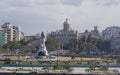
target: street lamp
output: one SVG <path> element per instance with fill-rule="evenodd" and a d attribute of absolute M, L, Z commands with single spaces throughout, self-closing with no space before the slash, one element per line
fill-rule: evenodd
<path fill-rule="evenodd" d="M 17 67 L 19 63 L 19 49 L 16 49 L 16 51 L 18 58 L 16 64 L 16 70 L 17 72 Z"/>
<path fill-rule="evenodd" d="M 57 50 L 57 69 L 58 67 L 58 51 L 59 47 Z M 56 44 L 59 45 L 59 43 Z"/>
<path fill-rule="evenodd" d="M 58 48 L 57 50 L 57 68 L 58 66 Z"/>

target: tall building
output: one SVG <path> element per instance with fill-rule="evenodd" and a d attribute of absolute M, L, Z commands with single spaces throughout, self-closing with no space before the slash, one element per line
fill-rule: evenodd
<path fill-rule="evenodd" d="M 115 38 L 119 36 L 120 28 L 120 27 L 112 26 L 113 27 L 108 27 L 103 31 L 102 32 L 102 38 L 105 40 L 109 40 L 114 37 Z"/>
<path fill-rule="evenodd" d="M 7 35 L 7 41 L 13 41 L 13 28 L 11 24 L 9 23 L 5 23 L 1 26 L 2 28 L 2 30 L 3 28 L 6 33 Z"/>
<path fill-rule="evenodd" d="M 0 46 L 2 46 L 6 44 L 6 33 L 2 30 L 4 29 L 0 29 Z"/>
<path fill-rule="evenodd" d="M 7 42 L 10 41 L 20 41 L 21 39 L 21 27 L 17 26 L 12 26 L 12 24 L 8 22 L 6 23 L 5 23 L 1 26 L 4 31 L 6 32 L 7 36 L 6 35 L 7 41 Z"/>
<path fill-rule="evenodd" d="M 100 38 L 100 34 L 98 30 L 97 26 L 94 26 L 94 30 L 89 31 L 87 30 L 86 29 L 84 33 L 80 33 L 81 36 L 86 36 L 86 38 L 89 34 L 90 35 L 94 38 Z"/>
<path fill-rule="evenodd" d="M 13 26 L 13 40 L 16 41 L 20 41 L 21 39 L 21 27 L 17 26 Z"/>
<path fill-rule="evenodd" d="M 76 38 L 77 40 L 79 36 L 77 31 L 71 29 L 69 22 L 68 24 L 68 19 L 66 19 L 66 20 L 63 24 L 63 29 L 61 30 L 54 31 L 48 34 L 48 38 L 56 38 L 58 41 L 60 45 L 60 48 L 63 49 L 63 47 L 69 43 L 71 39 Z"/>

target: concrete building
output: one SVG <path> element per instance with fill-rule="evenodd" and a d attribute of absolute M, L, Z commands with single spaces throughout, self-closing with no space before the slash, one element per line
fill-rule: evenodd
<path fill-rule="evenodd" d="M 7 37 L 7 41 L 13 41 L 13 28 L 11 24 L 9 23 L 5 23 L 1 26 L 2 28 L 2 30 L 3 28 L 6 33 L 7 35 L 6 39 Z"/>
<path fill-rule="evenodd" d="M 12 26 L 12 24 L 8 22 L 6 23 L 4 23 L 1 27 L 6 33 L 7 34 L 6 39 L 7 37 L 7 42 L 10 41 L 20 41 L 21 39 L 21 27 L 17 26 Z"/>
<path fill-rule="evenodd" d="M 117 37 L 112 37 L 111 42 L 111 49 L 120 49 L 120 33 L 119 31 L 119 36 Z"/>
<path fill-rule="evenodd" d="M 3 29 L 0 29 L 0 46 L 2 46 L 6 44 L 6 34 Z"/>
<path fill-rule="evenodd" d="M 13 40 L 16 41 L 20 41 L 21 39 L 21 27 L 17 26 L 13 26 Z"/>
<path fill-rule="evenodd" d="M 20 40 L 24 39 L 24 32 L 21 32 Z"/>
<path fill-rule="evenodd" d="M 94 30 L 89 31 L 87 30 L 86 29 L 84 33 L 80 33 L 81 36 L 86 36 L 86 38 L 89 34 L 90 35 L 94 38 L 100 38 L 100 34 L 98 30 L 97 26 L 94 26 Z"/>
<path fill-rule="evenodd" d="M 59 42 L 61 50 L 62 48 L 63 50 L 63 47 L 69 43 L 71 39 L 76 38 L 77 40 L 79 36 L 77 31 L 71 29 L 69 22 L 68 24 L 68 19 L 66 19 L 66 20 L 63 24 L 63 29 L 61 30 L 54 31 L 48 34 L 48 38 L 56 38 Z"/>
<path fill-rule="evenodd" d="M 109 40 L 114 37 L 115 38 L 117 38 L 119 36 L 120 28 L 120 27 L 112 26 L 113 27 L 108 27 L 103 31 L 102 32 L 102 38 L 105 40 Z"/>

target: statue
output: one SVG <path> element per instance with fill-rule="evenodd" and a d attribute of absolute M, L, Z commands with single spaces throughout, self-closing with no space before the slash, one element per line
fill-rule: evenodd
<path fill-rule="evenodd" d="M 41 59 L 48 59 L 46 60 L 51 59 L 56 59 L 56 56 L 49 55 L 45 45 L 46 38 L 44 34 L 44 32 L 42 32 L 40 38 L 39 48 L 35 54 L 32 58 Z"/>
<path fill-rule="evenodd" d="M 44 48 L 45 47 L 46 49 L 45 44 L 46 39 L 44 33 L 42 31 L 40 39 L 40 47 Z"/>
<path fill-rule="evenodd" d="M 45 36 L 43 31 L 41 34 L 41 38 L 44 38 Z"/>
<path fill-rule="evenodd" d="M 35 53 L 35 58 L 44 58 L 42 57 L 46 58 L 48 56 L 48 52 L 45 45 L 46 38 L 44 34 L 44 32 L 42 32 L 40 38 L 40 45 L 38 50 L 36 54 Z"/>

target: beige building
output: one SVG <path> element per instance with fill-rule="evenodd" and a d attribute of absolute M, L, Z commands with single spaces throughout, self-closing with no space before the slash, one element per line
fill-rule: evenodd
<path fill-rule="evenodd" d="M 63 24 L 63 29 L 62 30 L 54 31 L 48 34 L 48 38 L 56 38 L 59 42 L 61 50 L 62 48 L 63 50 L 63 47 L 69 43 L 71 39 L 76 38 L 77 40 L 79 36 L 77 31 L 71 29 L 69 22 L 68 24 L 68 19 L 66 19 L 66 20 Z"/>

